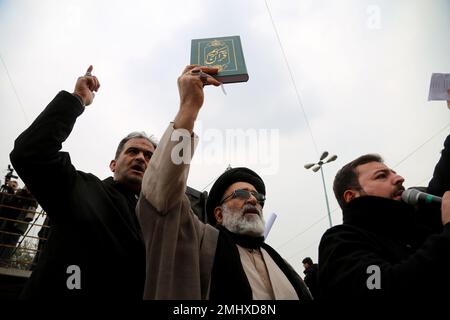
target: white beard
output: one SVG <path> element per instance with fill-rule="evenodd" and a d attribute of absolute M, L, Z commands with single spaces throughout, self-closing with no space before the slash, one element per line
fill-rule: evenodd
<path fill-rule="evenodd" d="M 223 216 L 222 225 L 226 228 L 231 232 L 238 234 L 248 235 L 257 237 L 264 235 L 265 227 L 265 223 L 264 219 L 262 215 L 262 210 L 257 209 L 260 213 L 259 215 L 253 214 L 243 214 L 246 208 L 245 206 L 238 212 L 230 210 L 224 203 L 222 207 Z"/>

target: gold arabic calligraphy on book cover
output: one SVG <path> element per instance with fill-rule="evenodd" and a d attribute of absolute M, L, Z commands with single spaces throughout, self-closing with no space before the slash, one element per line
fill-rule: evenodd
<path fill-rule="evenodd" d="M 197 64 L 212 67 L 216 67 L 220 70 L 214 77 L 223 83 L 246 82 L 249 78 L 246 67 L 242 49 L 241 41 L 239 36 L 232 36 L 228 37 L 224 37 L 201 39 L 193 39 L 191 47 L 191 64 Z"/>

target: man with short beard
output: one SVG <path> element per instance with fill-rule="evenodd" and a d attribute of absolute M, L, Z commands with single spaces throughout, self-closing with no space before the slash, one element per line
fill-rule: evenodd
<path fill-rule="evenodd" d="M 443 196 L 442 205 L 424 204 L 415 207 L 402 201 L 403 186 L 404 178 L 384 164 L 382 158 L 375 154 L 363 155 L 341 168 L 336 175 L 333 186 L 336 197 L 343 211 L 343 224 L 332 227 L 322 237 L 319 248 L 319 297 L 329 302 L 344 301 L 364 301 L 376 306 L 378 302 L 420 301 L 421 305 L 429 299 L 448 297 L 447 291 L 450 287 L 450 206 L 450 183 L 450 135 L 445 142 L 441 157 L 435 168 L 433 177 L 426 191 L 437 196 Z"/>
<path fill-rule="evenodd" d="M 193 132 L 194 124 L 204 99 L 203 88 L 204 84 L 221 85 L 218 81 L 209 75 L 217 72 L 217 68 L 213 68 L 191 65 L 186 67 L 178 81 L 180 97 L 180 108 L 175 120 L 171 123 L 163 136 L 144 176 L 141 196 L 138 203 L 137 212 L 144 238 L 147 256 L 146 281 L 144 299 L 209 299 L 213 301 L 248 301 L 262 299 L 290 299 L 311 300 L 310 294 L 301 278 L 277 252 L 264 242 L 264 222 L 262 209 L 264 205 L 266 192 L 263 180 L 253 171 L 247 168 L 234 168 L 226 171 L 218 178 L 212 187 L 206 205 L 208 219 L 211 224 L 206 224 L 200 221 L 190 208 L 189 201 L 184 194 L 189 170 L 189 165 L 196 143 L 197 137 Z"/>

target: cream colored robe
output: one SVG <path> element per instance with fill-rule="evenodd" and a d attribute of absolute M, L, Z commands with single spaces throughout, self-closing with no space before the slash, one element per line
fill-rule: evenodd
<path fill-rule="evenodd" d="M 144 299 L 208 299 L 211 274 L 219 231 L 211 225 L 201 222 L 191 209 L 189 200 L 185 194 L 186 186 L 189 170 L 189 164 L 175 164 L 171 158 L 172 152 L 179 151 L 181 144 L 187 149 L 192 150 L 191 155 L 184 153 L 185 159 L 191 160 L 198 138 L 194 133 L 192 139 L 187 130 L 182 142 L 170 140 L 173 132 L 175 137 L 180 130 L 174 131 L 172 122 L 162 138 L 154 154 L 144 175 L 141 195 L 137 205 L 137 215 L 141 226 L 146 247 L 147 260 Z"/>

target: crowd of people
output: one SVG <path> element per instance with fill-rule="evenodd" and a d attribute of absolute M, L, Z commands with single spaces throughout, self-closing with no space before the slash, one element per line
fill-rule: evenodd
<path fill-rule="evenodd" d="M 399 296 L 413 298 L 423 295 L 433 296 L 450 286 L 450 198 L 450 135 L 445 141 L 442 153 L 426 192 L 442 198 L 442 205 L 410 205 L 401 200 L 404 178 L 385 165 L 380 155 L 370 154 L 361 156 L 347 164 L 337 173 L 333 186 L 336 197 L 343 211 L 343 223 L 326 231 L 320 242 L 318 265 L 308 257 L 303 260 L 304 278 L 274 249 L 265 242 L 264 204 L 266 197 L 266 187 L 263 179 L 252 169 L 244 167 L 230 168 L 215 181 L 206 199 L 201 193 L 195 202 L 187 184 L 190 165 L 199 138 L 194 132 L 195 123 L 205 99 L 203 90 L 205 85 L 220 86 L 214 75 L 219 71 L 215 68 L 189 64 L 178 78 L 180 105 L 173 122 L 169 124 L 159 143 L 142 132 L 133 132 L 121 140 L 110 166 L 112 177 L 102 180 L 95 175 L 78 170 L 72 165 L 69 154 L 61 151 L 62 144 L 70 135 L 77 119 L 92 102 L 101 85 L 91 66 L 76 82 L 74 92 L 61 91 L 29 127 L 16 140 L 10 158 L 15 170 L 48 215 L 51 230 L 47 244 L 20 298 L 110 298 L 127 300 L 154 299 L 203 299 L 216 302 L 231 301 L 272 300 L 329 301 L 350 298 L 389 301 Z M 425 269 L 433 271 L 422 274 Z"/>

